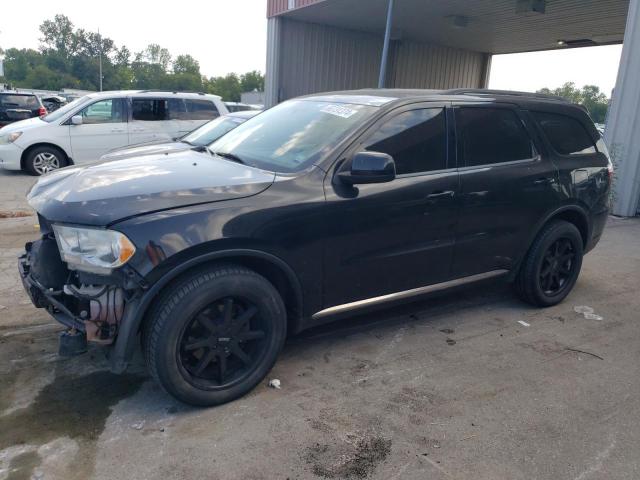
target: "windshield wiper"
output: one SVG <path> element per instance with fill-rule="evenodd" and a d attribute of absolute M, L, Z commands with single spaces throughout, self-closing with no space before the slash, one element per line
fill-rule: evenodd
<path fill-rule="evenodd" d="M 224 158 L 235 162 L 241 164 L 246 164 L 246 162 L 241 159 L 241 158 L 234 154 L 226 152 L 215 152 L 210 150 L 213 154 Z"/>

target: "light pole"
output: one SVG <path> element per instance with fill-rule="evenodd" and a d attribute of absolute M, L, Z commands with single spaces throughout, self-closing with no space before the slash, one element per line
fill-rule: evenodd
<path fill-rule="evenodd" d="M 99 91 L 103 91 L 103 84 L 102 65 L 102 42 L 99 27 L 98 29 L 99 53 Z"/>

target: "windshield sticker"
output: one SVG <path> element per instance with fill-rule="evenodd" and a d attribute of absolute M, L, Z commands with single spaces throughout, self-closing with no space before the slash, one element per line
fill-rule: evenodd
<path fill-rule="evenodd" d="M 346 119 L 358 112 L 351 108 L 339 105 L 332 104 L 326 106 L 321 109 L 322 112 L 341 117 Z"/>

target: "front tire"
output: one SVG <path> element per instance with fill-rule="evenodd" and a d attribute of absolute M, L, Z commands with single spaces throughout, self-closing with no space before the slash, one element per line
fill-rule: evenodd
<path fill-rule="evenodd" d="M 54 170 L 65 167 L 68 163 L 67 158 L 63 151 L 56 147 L 45 145 L 43 146 L 37 147 L 28 152 L 24 165 L 29 174 L 36 176 L 39 176 Z"/>
<path fill-rule="evenodd" d="M 240 397 L 255 387 L 267 374 L 274 364 L 286 338 L 286 311 L 280 295 L 270 282 L 253 271 L 239 266 L 228 265 L 204 268 L 182 277 L 167 289 L 150 313 L 143 338 L 146 361 L 151 374 L 169 394 L 186 403 L 198 406 L 208 406 L 222 404 Z"/>
<path fill-rule="evenodd" d="M 515 283 L 515 287 L 518 294 L 523 300 L 535 306 L 544 307 L 555 305 L 563 301 L 573 288 L 580 273 L 583 256 L 583 241 L 579 230 L 569 222 L 559 220 L 546 225 L 538 235 L 523 261 Z"/>

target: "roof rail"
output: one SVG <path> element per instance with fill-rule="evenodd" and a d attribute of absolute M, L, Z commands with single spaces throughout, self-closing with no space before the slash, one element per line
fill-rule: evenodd
<path fill-rule="evenodd" d="M 476 96 L 491 95 L 500 95 L 518 97 L 526 97 L 536 99 L 556 101 L 566 103 L 572 103 L 564 98 L 559 96 L 546 94 L 527 92 L 503 90 L 479 89 L 468 89 L 460 88 L 458 89 L 451 89 L 446 91 L 447 94 L 458 95 L 472 95 Z"/>
<path fill-rule="evenodd" d="M 182 93 L 189 93 L 201 95 L 206 95 L 206 93 L 204 92 L 190 91 L 183 90 L 179 91 L 175 91 L 164 89 L 147 89 L 143 90 L 140 90 L 136 93 L 171 93 L 175 94 Z"/>

